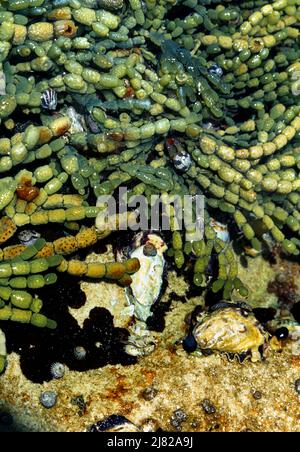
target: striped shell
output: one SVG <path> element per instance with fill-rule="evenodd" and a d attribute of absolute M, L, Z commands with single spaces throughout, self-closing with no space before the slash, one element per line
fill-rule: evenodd
<path fill-rule="evenodd" d="M 56 91 L 51 88 L 49 88 L 42 94 L 41 101 L 42 101 L 41 105 L 43 109 L 54 111 L 57 109 L 58 99 Z"/>

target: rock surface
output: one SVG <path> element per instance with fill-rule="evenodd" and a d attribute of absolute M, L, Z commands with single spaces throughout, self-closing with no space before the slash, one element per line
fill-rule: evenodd
<path fill-rule="evenodd" d="M 21 373 L 17 354 L 9 355 L 7 370 L 0 378 L 0 412 L 11 415 L 14 421 L 12 425 L 2 425 L 0 415 L 0 430 L 47 431 L 85 431 L 93 424 L 113 414 L 120 414 L 142 428 L 151 425 L 153 429 L 160 428 L 165 431 L 195 432 L 200 431 L 240 431 L 300 432 L 300 420 L 299 395 L 295 389 L 295 383 L 300 377 L 300 354 L 294 353 L 296 344 L 287 344 L 278 352 L 271 351 L 264 362 L 254 364 L 249 361 L 242 365 L 235 362 L 229 362 L 224 356 L 216 355 L 205 357 L 186 354 L 179 345 L 186 332 L 185 318 L 202 299 L 195 297 L 185 302 L 172 300 L 171 308 L 166 317 L 166 327 L 162 335 L 157 333 L 156 337 L 158 341 L 156 349 L 150 356 L 142 358 L 133 366 L 110 365 L 100 369 L 82 373 L 66 371 L 64 378 L 40 385 L 31 383 Z M 250 259 L 248 269 L 241 272 L 251 289 L 254 304 L 268 302 L 267 284 L 277 272 L 283 270 L 282 263 L 272 267 L 261 259 L 254 261 Z M 107 296 L 114 301 L 111 307 L 113 315 L 117 315 L 121 303 L 125 303 L 122 289 L 104 283 L 88 286 L 84 282 L 84 289 L 88 295 L 88 304 L 75 316 L 80 323 L 80 316 L 85 317 L 90 309 L 102 302 L 108 308 Z M 51 410 L 43 408 L 39 402 L 39 397 L 42 391 L 56 391 L 58 403 Z M 164 299 L 175 295 L 171 289 L 176 286 L 177 294 L 183 296 L 185 285 L 183 281 L 178 281 L 174 274 L 169 274 L 169 285 Z M 177 412 L 184 413 L 179 422 L 173 422 Z M 84 409 L 73 402 L 81 399 Z M 288 271 L 297 270 L 291 263 Z M 119 320 L 115 323 L 122 325 L 127 323 Z M 203 409 L 208 405 L 214 409 Z"/>

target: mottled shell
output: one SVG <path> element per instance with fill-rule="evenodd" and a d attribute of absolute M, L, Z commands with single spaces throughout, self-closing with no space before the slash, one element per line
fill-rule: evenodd
<path fill-rule="evenodd" d="M 127 295 L 129 302 L 134 305 L 134 311 L 135 317 L 145 322 L 151 314 L 151 307 L 158 299 L 160 294 L 163 281 L 163 277 L 165 262 L 163 254 L 167 247 L 163 241 L 159 236 L 150 233 L 145 244 L 136 248 L 130 255 L 131 258 L 138 258 L 140 262 L 140 270 L 133 275 L 132 276 L 132 283 Z M 149 253 L 148 248 L 151 247 L 155 250 L 155 253 Z"/>
<path fill-rule="evenodd" d="M 54 391 L 44 391 L 46 392 L 42 392 L 40 396 L 40 402 L 43 407 L 48 409 L 52 408 L 56 405 L 57 401 L 57 393 Z"/>
<path fill-rule="evenodd" d="M 22 231 L 18 234 L 18 238 L 21 244 L 24 245 L 28 246 L 33 245 L 36 241 L 38 239 L 41 237 L 41 234 L 36 231 L 32 230 L 27 230 L 27 229 Z"/>
<path fill-rule="evenodd" d="M 215 64 L 214 64 L 208 69 L 210 70 L 208 70 L 210 74 L 219 77 L 217 78 L 221 78 L 223 75 L 223 70 L 219 65 Z"/>
<path fill-rule="evenodd" d="M 203 351 L 214 351 L 224 353 L 242 358 L 246 355 L 250 356 L 252 362 L 256 362 L 261 360 L 261 355 L 269 335 L 263 329 L 252 313 L 250 309 L 245 308 L 238 305 L 222 303 L 212 311 L 208 313 L 202 314 L 193 332 L 195 339 L 199 347 Z"/>
<path fill-rule="evenodd" d="M 190 155 L 185 151 L 182 152 L 177 154 L 176 154 L 173 159 L 174 168 L 181 172 L 187 172 L 190 168 L 192 164 L 192 160 Z"/>
<path fill-rule="evenodd" d="M 166 141 L 166 148 L 168 151 L 169 155 L 173 162 L 174 167 L 179 171 L 184 173 L 188 171 L 190 168 L 192 164 L 192 159 L 190 155 L 185 149 L 180 141 L 176 139 L 172 138 L 168 138 Z"/>

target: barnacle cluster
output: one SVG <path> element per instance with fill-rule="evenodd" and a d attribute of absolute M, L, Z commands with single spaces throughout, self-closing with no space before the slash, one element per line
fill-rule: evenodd
<path fill-rule="evenodd" d="M 194 285 L 204 287 L 209 283 L 207 272 L 213 254 L 218 258 L 218 273 L 212 281 L 213 292 L 223 291 L 223 298 L 229 299 L 233 289 L 246 297 L 247 291 L 238 277 L 238 267 L 231 243 L 220 235 L 215 219 L 222 215 L 222 222 L 234 224 L 247 245 L 258 252 L 266 242 L 278 242 L 286 254 L 298 255 L 300 247 L 300 177 L 300 53 L 299 42 L 300 0 L 228 0 L 221 2 L 214 0 L 4 0 L 0 2 L 0 210 L 0 245 L 5 247 L 0 254 L 0 318 L 53 327 L 54 323 L 39 313 L 42 303 L 31 291 L 46 284 L 55 284 L 55 273 L 63 271 L 76 275 L 115 280 L 124 285 L 131 284 L 131 275 L 140 268 L 136 258 L 123 263 L 91 264 L 75 260 L 67 260 L 65 256 L 92 245 L 110 233 L 109 227 L 94 221 L 102 207 L 96 203 L 100 195 L 113 195 L 120 186 L 127 186 L 131 195 L 160 195 L 168 202 L 176 196 L 205 195 L 204 238 L 193 242 L 186 240 L 186 231 L 177 230 L 175 216 L 171 222 L 172 235 L 168 252 L 178 269 L 194 271 Z M 5 245 L 25 225 L 38 226 L 57 223 L 70 234 L 50 243 L 40 240 L 29 247 L 19 244 Z M 51 266 L 54 273 L 46 273 Z"/>

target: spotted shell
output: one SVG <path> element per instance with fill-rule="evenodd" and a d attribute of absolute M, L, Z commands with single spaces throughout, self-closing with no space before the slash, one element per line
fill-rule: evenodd
<path fill-rule="evenodd" d="M 225 353 L 230 357 L 237 357 L 241 361 L 248 357 L 254 362 L 258 362 L 262 359 L 269 335 L 263 328 L 256 319 L 250 307 L 244 303 L 233 304 L 233 303 L 222 302 L 214 306 L 210 312 L 201 314 L 193 331 L 193 335 L 201 351 L 206 352 L 218 352 Z"/>

